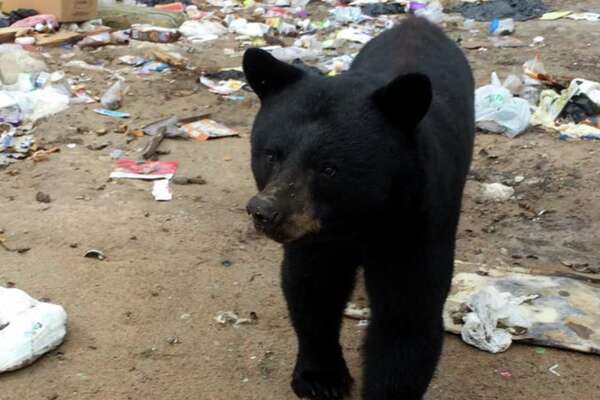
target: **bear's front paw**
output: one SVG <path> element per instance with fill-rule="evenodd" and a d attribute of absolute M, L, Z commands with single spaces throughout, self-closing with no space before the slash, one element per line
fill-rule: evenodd
<path fill-rule="evenodd" d="M 306 370 L 294 372 L 291 386 L 296 395 L 301 399 L 320 400 L 341 400 L 349 395 L 353 382 L 353 380 L 345 366 L 339 370 L 325 371 L 312 371 Z"/>

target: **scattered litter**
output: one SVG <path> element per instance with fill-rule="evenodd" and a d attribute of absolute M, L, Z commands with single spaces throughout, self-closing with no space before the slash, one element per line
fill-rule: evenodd
<path fill-rule="evenodd" d="M 148 161 L 140 162 L 133 160 L 125 159 L 117 160 L 117 161 L 115 170 L 110 175 L 111 178 L 116 179 L 141 179 L 146 180 L 167 179 L 171 179 L 177 170 L 178 162 L 176 161 Z"/>
<path fill-rule="evenodd" d="M 19 20 L 10 26 L 15 28 L 22 27 L 27 27 L 34 28 L 38 32 L 52 32 L 58 29 L 59 24 L 55 16 L 51 15 L 44 14 L 40 14 L 32 16 Z"/>
<path fill-rule="evenodd" d="M 503 202 L 509 200 L 514 194 L 514 189 L 501 183 L 493 183 L 489 184 L 485 183 L 481 185 L 481 195 L 483 200 L 498 202 Z"/>
<path fill-rule="evenodd" d="M 583 20 L 593 22 L 600 22 L 600 13 L 584 12 L 582 13 L 571 13 L 568 17 L 569 19 L 578 20 Z"/>
<path fill-rule="evenodd" d="M 550 12 L 543 14 L 540 18 L 540 20 L 557 20 L 565 17 L 571 14 L 573 12 L 568 10 L 566 11 L 558 11 Z"/>
<path fill-rule="evenodd" d="M 125 155 L 125 151 L 124 151 L 120 149 L 115 149 L 111 151 L 110 156 L 112 159 L 117 160 L 123 158 Z"/>
<path fill-rule="evenodd" d="M 188 60 L 180 54 L 173 52 L 169 52 L 158 49 L 153 49 L 152 52 L 153 57 L 158 61 L 167 64 L 176 68 L 185 69 L 188 63 Z"/>
<path fill-rule="evenodd" d="M 213 120 L 207 119 L 201 119 L 201 120 L 183 125 L 182 128 L 187 132 L 190 137 L 200 141 L 205 141 L 211 139 L 223 138 L 224 137 L 239 136 L 238 132 L 235 131 L 228 127 Z"/>
<path fill-rule="evenodd" d="M 560 132 L 559 138 L 562 140 L 569 140 L 573 139 L 580 140 L 600 140 L 600 128 L 588 125 L 581 123 L 583 124 L 572 124 L 560 125 L 555 128 Z"/>
<path fill-rule="evenodd" d="M 600 265 L 590 266 L 588 262 L 584 260 L 562 260 L 561 263 L 579 273 L 589 273 L 593 274 L 600 273 Z"/>
<path fill-rule="evenodd" d="M 381 3 L 373 3 L 361 4 L 360 6 L 362 13 L 368 16 L 372 17 L 376 17 L 381 15 L 396 14 L 400 14 L 405 13 L 405 6 L 399 3 Z"/>
<path fill-rule="evenodd" d="M 504 378 L 506 379 L 510 379 L 514 376 L 513 375 L 510 371 L 505 369 L 500 369 L 502 370 L 498 370 L 499 375 Z"/>
<path fill-rule="evenodd" d="M 216 322 L 222 325 L 233 325 L 234 327 L 238 327 L 243 324 L 253 324 L 257 322 L 257 317 L 255 313 L 251 313 L 249 318 L 241 318 L 235 313 L 231 311 L 220 311 L 215 318 Z"/>
<path fill-rule="evenodd" d="M 127 29 L 136 24 L 144 24 L 158 27 L 169 28 L 178 28 L 185 20 L 185 14 L 159 10 L 151 7 L 139 7 L 138 5 L 120 4 L 101 4 L 98 10 L 98 17 L 102 20 L 105 25 L 115 29 Z"/>
<path fill-rule="evenodd" d="M 101 115 L 110 117 L 123 119 L 128 118 L 130 117 L 130 113 L 106 109 L 94 109 L 94 112 Z"/>
<path fill-rule="evenodd" d="M 124 55 L 126 56 L 119 57 L 119 61 L 124 64 L 132 66 L 137 67 L 141 66 L 147 62 L 148 60 L 143 57 L 128 55 Z"/>
<path fill-rule="evenodd" d="M 147 62 L 139 69 L 138 73 L 141 75 L 147 75 L 152 73 L 155 72 L 161 73 L 169 70 L 169 65 L 165 63 L 159 62 Z"/>
<path fill-rule="evenodd" d="M 362 32 L 355 28 L 350 27 L 340 30 L 337 35 L 337 39 L 350 41 L 359 43 L 364 44 L 371 40 L 372 36 L 363 32 Z"/>
<path fill-rule="evenodd" d="M 347 318 L 362 320 L 366 320 L 370 318 L 370 309 L 367 307 L 360 307 L 355 304 L 350 302 L 347 305 L 344 311 L 344 316 L 349 317 Z"/>
<path fill-rule="evenodd" d="M 337 7 L 329 11 L 335 21 L 342 24 L 353 23 L 359 23 L 369 18 L 364 15 L 360 7 Z"/>
<path fill-rule="evenodd" d="M 496 19 L 491 20 L 490 27 L 490 33 L 494 35 L 499 36 L 511 35 L 515 30 L 514 21 L 512 18 L 502 19 Z"/>
<path fill-rule="evenodd" d="M 146 125 L 142 129 L 144 133 L 150 136 L 155 136 L 161 132 L 163 132 L 167 136 L 171 135 L 175 135 L 179 133 L 179 129 L 177 126 L 179 120 L 176 115 L 172 115 L 172 116 L 156 121 Z"/>
<path fill-rule="evenodd" d="M 179 28 L 182 35 L 193 43 L 200 43 L 217 39 L 221 36 L 227 33 L 227 28 L 217 22 L 209 21 L 200 21 L 190 20 L 183 23 Z"/>
<path fill-rule="evenodd" d="M 240 90 L 246 83 L 238 80 L 230 79 L 222 81 L 216 82 L 210 79 L 205 76 L 201 76 L 200 81 L 204 86 L 208 87 L 210 92 L 217 94 L 224 95 L 230 95 Z"/>
<path fill-rule="evenodd" d="M 94 258 L 101 261 L 105 259 L 106 258 L 104 252 L 103 252 L 100 250 L 94 249 L 90 249 L 92 250 L 88 250 L 84 255 L 85 258 Z"/>
<path fill-rule="evenodd" d="M 148 161 L 138 162 L 133 160 L 121 159 L 117 161 L 115 170 L 109 176 L 114 179 L 130 179 L 153 180 L 153 186 L 152 193 L 156 201 L 168 201 L 172 200 L 172 191 L 170 185 L 170 181 L 177 169 L 178 161 Z"/>
<path fill-rule="evenodd" d="M 172 191 L 170 185 L 170 179 L 159 179 L 153 181 L 153 186 L 152 193 L 156 201 L 168 201 L 172 200 Z"/>
<path fill-rule="evenodd" d="M 131 39 L 142 41 L 145 41 L 157 43 L 171 43 L 177 41 L 181 35 L 179 31 L 175 29 L 164 28 L 150 25 L 140 24 L 135 24 L 131 26 Z"/>
<path fill-rule="evenodd" d="M 80 60 L 71 60 L 65 64 L 65 67 L 78 68 L 92 71 L 105 72 L 111 72 L 111 71 L 100 65 L 92 65 L 84 61 Z"/>
<path fill-rule="evenodd" d="M 559 364 L 556 364 L 549 368 L 549 372 L 550 372 L 555 375 L 559 377 L 561 376 L 560 374 L 557 370 L 559 366 Z"/>
<path fill-rule="evenodd" d="M 66 334 L 67 315 L 64 309 L 59 305 L 37 301 L 21 290 L 14 288 L 8 288 L 0 287 L 0 373 L 15 370 L 31 364 L 44 354 L 58 347 L 63 341 Z"/>
<path fill-rule="evenodd" d="M 276 58 L 281 61 L 290 62 L 296 59 L 300 59 L 304 61 L 314 61 L 318 59 L 320 55 L 320 51 L 312 49 L 307 49 L 299 47 L 291 46 L 289 47 L 281 47 L 270 49 L 269 48 L 269 52 Z"/>
<path fill-rule="evenodd" d="M 254 37 L 261 37 L 269 31 L 269 26 L 265 24 L 261 23 L 253 22 L 249 22 L 243 18 L 233 18 L 229 19 L 228 26 L 230 32 L 235 33 L 242 35 Z"/>
<path fill-rule="evenodd" d="M 509 293 L 502 293 L 492 286 L 487 286 L 472 295 L 466 304 L 468 311 L 463 318 L 464 324 L 461 331 L 463 341 L 488 352 L 495 353 L 506 351 L 512 342 L 512 336 L 509 329 L 520 332 L 525 331 L 531 327 L 531 321 L 527 318 L 525 312 L 519 307 L 523 302 L 531 300 L 536 297 L 514 297 Z M 500 324 L 504 328 L 497 328 Z"/>
<path fill-rule="evenodd" d="M 4 85 L 12 85 L 17 83 L 20 74 L 31 74 L 43 72 L 48 70 L 46 63 L 41 59 L 33 56 L 32 53 L 26 51 L 18 45 L 8 44 L 2 44 L 0 47 L 0 79 Z"/>
<path fill-rule="evenodd" d="M 416 16 L 424 18 L 435 24 L 441 25 L 446 19 L 446 15 L 443 11 L 443 6 L 438 0 L 434 0 L 427 3 L 426 7 L 413 7 L 414 2 L 410 2 L 409 6 Z"/>
<path fill-rule="evenodd" d="M 104 94 L 101 99 L 101 104 L 107 109 L 113 111 L 119 109 L 122 105 L 123 97 L 127 92 L 127 88 L 125 82 L 121 80 L 119 80 L 111 86 Z"/>

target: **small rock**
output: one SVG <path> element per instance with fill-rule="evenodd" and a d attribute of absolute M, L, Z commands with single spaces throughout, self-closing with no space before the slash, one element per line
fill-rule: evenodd
<path fill-rule="evenodd" d="M 223 260 L 221 264 L 225 267 L 227 268 L 232 266 L 233 264 L 233 262 L 229 260 Z"/>
<path fill-rule="evenodd" d="M 167 338 L 167 343 L 171 345 L 179 344 L 182 343 L 180 339 L 176 336 L 171 336 Z"/>
<path fill-rule="evenodd" d="M 516 183 L 520 183 L 524 181 L 526 177 L 518 175 L 520 176 L 515 176 L 514 178 L 514 182 Z"/>
<path fill-rule="evenodd" d="M 69 245 L 71 248 L 78 248 L 79 244 L 76 242 L 74 242 Z"/>
<path fill-rule="evenodd" d="M 485 183 L 481 185 L 481 195 L 484 200 L 492 201 L 497 202 L 503 202 L 509 200 L 514 194 L 514 188 L 498 183 L 485 184 Z"/>
<path fill-rule="evenodd" d="M 195 177 L 175 177 L 172 179 L 172 183 L 178 185 L 202 185 L 206 184 L 206 180 L 201 176 L 197 176 Z"/>
<path fill-rule="evenodd" d="M 91 144 L 86 146 L 89 150 L 98 151 L 103 149 L 109 146 L 110 144 L 109 142 L 105 142 L 103 143 L 99 143 Z"/>
<path fill-rule="evenodd" d="M 42 192 L 37 192 L 36 196 L 36 200 L 39 202 L 44 203 L 49 203 L 51 202 L 51 198 L 50 195 Z"/>
<path fill-rule="evenodd" d="M 101 128 L 97 130 L 96 129 L 96 133 L 98 136 L 102 136 L 107 134 L 108 132 L 109 131 L 105 128 Z"/>
<path fill-rule="evenodd" d="M 189 319 L 191 318 L 191 314 L 187 313 L 185 313 L 180 316 L 180 319 L 185 320 Z"/>

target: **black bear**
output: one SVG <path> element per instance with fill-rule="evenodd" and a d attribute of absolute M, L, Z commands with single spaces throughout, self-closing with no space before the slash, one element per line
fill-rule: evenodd
<path fill-rule="evenodd" d="M 298 341 L 298 353 L 291 386 L 298 397 L 316 400 L 342 399 L 349 394 L 353 381 L 345 362 L 339 340 L 342 313 L 352 291 L 358 267 L 363 267 L 372 315 L 364 346 L 363 400 L 418 400 L 424 396 L 439 360 L 443 339 L 442 309 L 451 284 L 456 234 L 463 190 L 471 160 L 474 135 L 474 84 L 471 69 L 461 50 L 440 29 L 425 20 L 413 16 L 369 42 L 356 57 L 349 71 L 335 77 L 325 77 L 279 61 L 261 49 L 248 49 L 242 61 L 247 80 L 262 102 L 254 123 L 251 140 L 252 169 L 259 192 L 246 205 L 257 229 L 283 245 L 282 286 Z"/>

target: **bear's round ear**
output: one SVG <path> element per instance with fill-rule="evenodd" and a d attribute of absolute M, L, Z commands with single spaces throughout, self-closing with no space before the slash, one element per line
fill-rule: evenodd
<path fill-rule="evenodd" d="M 396 78 L 386 85 L 376 90 L 373 95 L 373 99 L 377 107 L 392 121 L 404 130 L 409 131 L 414 131 L 417 126 L 429 110 L 432 100 L 433 94 L 431 81 L 426 75 L 418 73 L 409 73 Z"/>
<path fill-rule="evenodd" d="M 288 64 L 278 60 L 268 52 L 257 48 L 249 48 L 245 53 L 243 59 L 243 69 L 249 84 L 261 100 L 295 82 L 302 78 L 304 73 L 299 69 Z"/>

